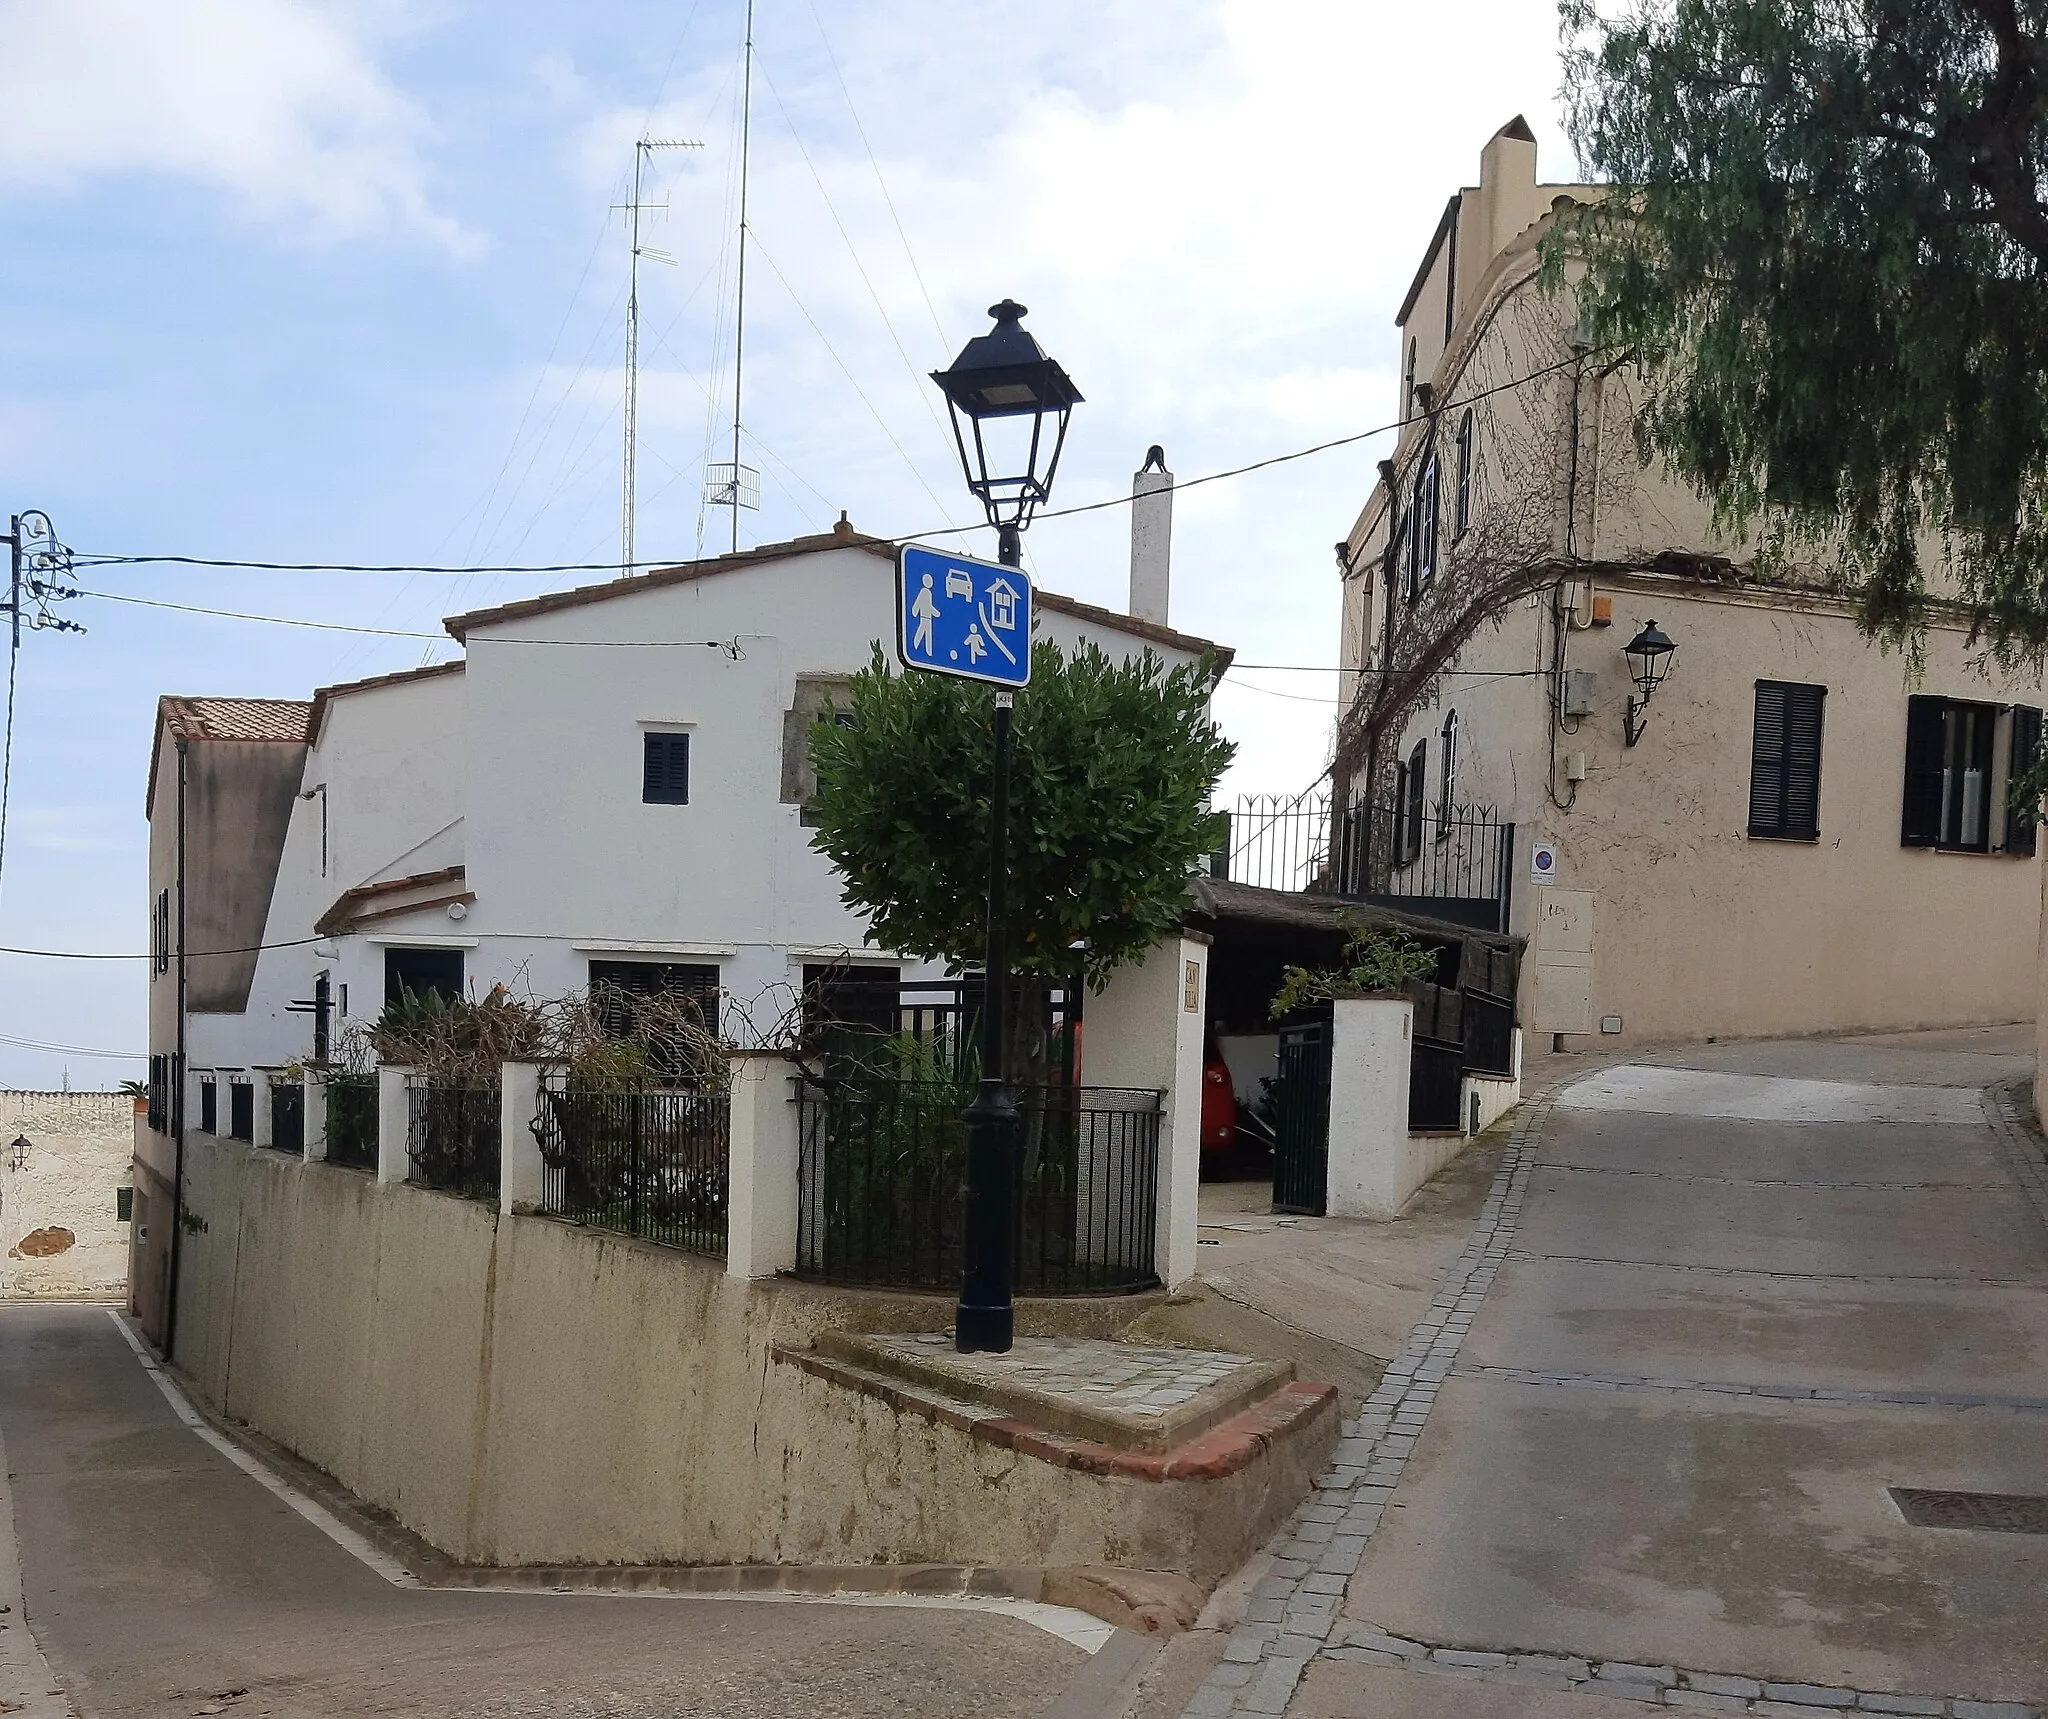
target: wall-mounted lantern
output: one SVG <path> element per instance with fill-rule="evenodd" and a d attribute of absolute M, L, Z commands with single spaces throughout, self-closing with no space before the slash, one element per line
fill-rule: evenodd
<path fill-rule="evenodd" d="M 1651 619 L 1623 649 L 1632 679 L 1640 696 L 1629 699 L 1625 716 L 1625 744 L 1631 747 L 1638 743 L 1644 730 L 1643 716 L 1648 703 L 1667 673 L 1675 647 L 1673 641 Z"/>
<path fill-rule="evenodd" d="M 24 1171 L 27 1167 L 32 1143 L 25 1135 L 18 1135 L 8 1147 L 7 1167 L 14 1172 Z"/>

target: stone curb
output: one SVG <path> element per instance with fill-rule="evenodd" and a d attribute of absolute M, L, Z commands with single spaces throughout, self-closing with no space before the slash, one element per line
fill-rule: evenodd
<path fill-rule="evenodd" d="M 1604 1696 L 1693 1711 L 1716 1711 L 1786 1719 L 1821 1719 L 1825 1715 L 1881 1713 L 1941 1719 L 2045 1719 L 2040 1709 L 2029 1703 L 1913 1695 L 1767 1680 L 1661 1665 L 1570 1657 L 1549 1652 L 1472 1649 L 1427 1643 L 1390 1634 L 1371 1625 L 1352 1625 L 1335 1632 L 1324 1656 L 1342 1661 L 1390 1666 L 1417 1672 Z"/>
<path fill-rule="evenodd" d="M 1149 1482 L 1222 1479 L 1239 1472 L 1282 1440 L 1306 1430 L 1324 1413 L 1334 1414 L 1338 1394 L 1333 1386 L 1297 1381 L 1283 1385 L 1268 1398 L 1168 1451 L 1153 1453 L 1126 1450 L 1029 1425 L 968 1402 L 912 1388 L 895 1378 L 814 1352 L 776 1345 L 774 1359 L 825 1381 L 883 1401 L 893 1409 L 962 1431 L 978 1440 L 1070 1470 Z"/>

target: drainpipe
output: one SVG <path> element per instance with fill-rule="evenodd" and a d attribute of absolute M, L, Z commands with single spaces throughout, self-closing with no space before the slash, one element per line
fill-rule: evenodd
<path fill-rule="evenodd" d="M 186 945 L 187 781 L 187 743 L 182 738 L 176 741 L 178 768 L 177 795 L 177 966 L 175 1079 L 172 1084 L 171 1119 L 174 1143 L 174 1181 L 168 1279 L 165 1305 L 162 1359 L 170 1363 L 175 1345 L 183 1216 L 183 1179 L 186 1117 L 185 1113 L 188 977 Z"/>

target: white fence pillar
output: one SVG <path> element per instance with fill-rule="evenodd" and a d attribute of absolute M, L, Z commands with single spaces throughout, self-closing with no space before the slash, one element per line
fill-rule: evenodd
<path fill-rule="evenodd" d="M 271 1097 L 271 1073 L 260 1069 L 250 1071 L 252 1121 L 250 1142 L 257 1147 L 270 1147 L 273 1143 L 273 1127 L 274 1115 Z"/>
<path fill-rule="evenodd" d="M 537 1063 L 508 1062 L 501 1065 L 500 1142 L 500 1201 L 502 1214 L 539 1210 L 543 1199 L 543 1161 L 533 1124 L 539 1119 L 542 1068 Z"/>
<path fill-rule="evenodd" d="M 740 1050 L 730 1054 L 728 1146 L 729 1165 L 727 1271 L 734 1277 L 758 1278 L 793 1269 L 797 1260 L 799 1188 L 799 1116 L 792 1083 L 798 1069 L 789 1060 L 773 1052 Z"/>
<path fill-rule="evenodd" d="M 1196 1273 L 1203 1045 L 1209 939 L 1185 932 L 1168 937 L 1139 961 L 1116 971 L 1101 994 L 1085 1002 L 1081 1078 L 1083 1086 L 1162 1090 L 1155 1239 L 1155 1271 L 1166 1286 L 1174 1289 Z"/>
<path fill-rule="evenodd" d="M 1395 1217 L 1419 1183 L 1408 1125 L 1414 1004 L 1405 998 L 1338 999 L 1332 1006 L 1326 1205 L 1328 1215 L 1383 1218 Z"/>
<path fill-rule="evenodd" d="M 378 1067 L 378 1134 L 377 1179 L 380 1184 L 405 1182 L 409 1173 L 408 1137 L 410 1117 L 407 1080 L 414 1071 L 410 1066 L 383 1064 Z"/>
<path fill-rule="evenodd" d="M 301 1076 L 302 1088 L 304 1155 L 306 1162 L 324 1162 L 327 1156 L 327 1122 L 326 1087 L 313 1070 L 303 1070 Z"/>

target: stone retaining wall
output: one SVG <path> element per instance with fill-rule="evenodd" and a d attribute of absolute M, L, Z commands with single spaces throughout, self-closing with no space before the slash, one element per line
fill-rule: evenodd
<path fill-rule="evenodd" d="M 1303 1438 L 1273 1440 L 1223 1480 L 1150 1480 L 1045 1462 L 778 1361 L 826 1330 L 917 1331 L 949 1325 L 951 1305 L 937 1298 L 844 1293 L 783 1280 L 748 1281 L 688 1255 L 538 1216 L 504 1216 L 485 1206 L 195 1133 L 187 1145 L 187 1214 L 174 1367 L 210 1408 L 275 1440 L 458 1561 L 480 1564 L 926 1563 L 1037 1566 L 1102 1564 L 1171 1570 L 1208 1584 L 1236 1565 L 1306 1490 L 1334 1437 L 1334 1413 L 1312 1422 Z M 1145 1297 L 1020 1304 L 1019 1328 L 1108 1336 L 1151 1304 Z"/>

